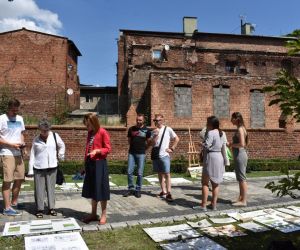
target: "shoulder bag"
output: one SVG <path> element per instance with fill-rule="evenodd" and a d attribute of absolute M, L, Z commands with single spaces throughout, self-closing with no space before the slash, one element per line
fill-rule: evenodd
<path fill-rule="evenodd" d="M 56 134 L 54 131 L 53 134 L 56 146 L 56 154 L 58 165 L 57 164 L 57 169 L 56 184 L 58 185 L 62 185 L 65 181 L 64 175 L 62 170 L 61 169 L 59 165 L 58 152 L 58 147 L 57 143 Z"/>
<path fill-rule="evenodd" d="M 160 143 L 158 147 L 152 147 L 151 154 L 151 160 L 159 159 L 159 153 L 162 143 L 164 136 L 167 126 L 165 126 L 162 136 Z"/>

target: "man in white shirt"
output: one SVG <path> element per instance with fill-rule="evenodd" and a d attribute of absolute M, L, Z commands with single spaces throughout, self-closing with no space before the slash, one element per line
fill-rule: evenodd
<path fill-rule="evenodd" d="M 171 127 L 167 127 L 163 125 L 164 119 L 163 114 L 156 114 L 153 120 L 155 124 L 156 128 L 152 133 L 152 145 L 154 149 L 160 146 L 159 151 L 158 157 L 152 161 L 153 166 L 153 170 L 158 173 L 158 176 L 161 188 L 161 192 L 157 195 L 161 198 L 166 198 L 166 200 L 170 202 L 174 200 L 171 194 L 171 186 L 170 163 L 170 157 L 169 153 L 172 153 L 175 149 L 179 141 L 178 137 Z M 170 140 L 174 140 L 171 148 L 170 146 Z"/>
<path fill-rule="evenodd" d="M 18 203 L 18 198 L 21 186 L 25 176 L 25 168 L 22 156 L 22 151 L 25 147 L 24 137 L 23 133 L 25 129 L 23 118 L 17 114 L 19 111 L 20 103 L 17 99 L 13 99 L 8 102 L 8 108 L 7 113 L 0 116 L 0 165 L 2 170 L 3 176 L 2 192 L 4 203 L 3 215 L 14 216 L 21 214 L 13 208 L 17 208 Z M 10 186 L 13 181 L 12 194 L 12 198 L 10 202 Z"/>

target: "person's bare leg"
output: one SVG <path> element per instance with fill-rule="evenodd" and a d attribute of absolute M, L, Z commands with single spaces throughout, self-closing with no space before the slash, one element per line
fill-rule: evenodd
<path fill-rule="evenodd" d="M 162 192 L 165 193 L 166 193 L 166 185 L 165 178 L 163 173 L 159 172 L 158 175 L 159 180 Z"/>
<path fill-rule="evenodd" d="M 16 205 L 18 203 L 18 199 L 22 183 L 23 183 L 23 180 L 15 180 L 13 184 L 12 191 L 12 199 L 11 204 Z"/>
<path fill-rule="evenodd" d="M 2 193 L 4 204 L 4 208 L 7 209 L 11 206 L 10 199 L 10 190 L 11 182 L 3 182 L 2 187 Z"/>
<path fill-rule="evenodd" d="M 101 217 L 99 223 L 99 224 L 104 225 L 102 224 L 106 224 L 106 216 L 107 212 L 106 214 L 107 208 L 107 202 L 106 200 L 104 201 L 100 201 L 101 205 L 101 211 L 102 209 Z"/>
<path fill-rule="evenodd" d="M 219 189 L 219 185 L 211 181 L 212 187 L 212 200 L 211 205 L 212 203 L 212 208 L 216 208 L 217 201 L 218 197 Z"/>
<path fill-rule="evenodd" d="M 240 194 L 241 197 L 240 202 L 241 202 L 245 204 L 247 203 L 247 189 L 248 191 L 247 182 L 245 181 L 241 181 L 239 182 Z"/>
<path fill-rule="evenodd" d="M 164 175 L 166 183 L 166 187 L 167 193 L 171 193 L 171 177 L 170 173 L 165 173 Z"/>
<path fill-rule="evenodd" d="M 91 205 L 92 205 L 92 209 L 91 214 L 84 218 L 82 221 L 86 223 L 90 223 L 89 222 L 97 220 L 97 206 L 98 202 L 94 200 L 92 200 Z"/>
<path fill-rule="evenodd" d="M 204 174 L 202 174 L 202 202 L 201 206 L 205 208 L 207 206 L 207 202 L 209 190 L 209 176 L 208 176 Z"/>

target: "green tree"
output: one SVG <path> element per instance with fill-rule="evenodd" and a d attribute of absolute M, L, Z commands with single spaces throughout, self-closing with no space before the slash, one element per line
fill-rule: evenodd
<path fill-rule="evenodd" d="M 298 79 L 289 72 L 285 70 L 281 70 L 278 74 L 278 79 L 276 80 L 274 85 L 264 88 L 264 92 L 270 92 L 272 95 L 272 99 L 269 104 L 269 106 L 276 105 L 278 104 L 284 115 L 294 117 L 298 123 L 300 120 L 300 83 Z M 294 176 L 290 176 L 288 166 L 280 170 L 288 176 L 280 180 L 276 183 L 273 181 L 264 186 L 269 189 L 274 193 L 276 192 L 277 196 L 283 196 L 288 195 L 294 198 L 297 198 L 297 195 L 295 194 L 295 190 L 300 190 L 300 173 L 295 174 Z M 289 40 L 286 45 L 288 49 L 288 55 L 294 55 L 299 54 L 300 50 L 300 30 L 296 30 L 286 36 L 294 37 L 294 39 Z"/>
<path fill-rule="evenodd" d="M 11 90 L 8 86 L 8 85 L 4 86 L 1 86 L 0 89 L 0 114 L 6 113 L 8 104 L 8 102 L 12 97 L 13 99 L 13 95 Z"/>

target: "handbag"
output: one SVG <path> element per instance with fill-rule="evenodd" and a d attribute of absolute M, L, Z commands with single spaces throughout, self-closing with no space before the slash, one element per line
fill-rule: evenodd
<path fill-rule="evenodd" d="M 58 164 L 57 168 L 56 183 L 58 185 L 62 185 L 65 181 L 64 175 L 62 170 L 61 169 L 59 165 L 59 163 Z M 59 161 L 58 156 L 58 147 L 57 143 L 56 134 L 54 131 L 53 134 L 56 146 L 56 152 L 57 162 L 59 162 Z"/>
<path fill-rule="evenodd" d="M 154 160 L 159 159 L 159 153 L 162 143 L 166 129 L 166 126 L 165 126 L 162 136 L 160 143 L 158 147 L 152 147 L 151 154 L 151 160 Z"/>

